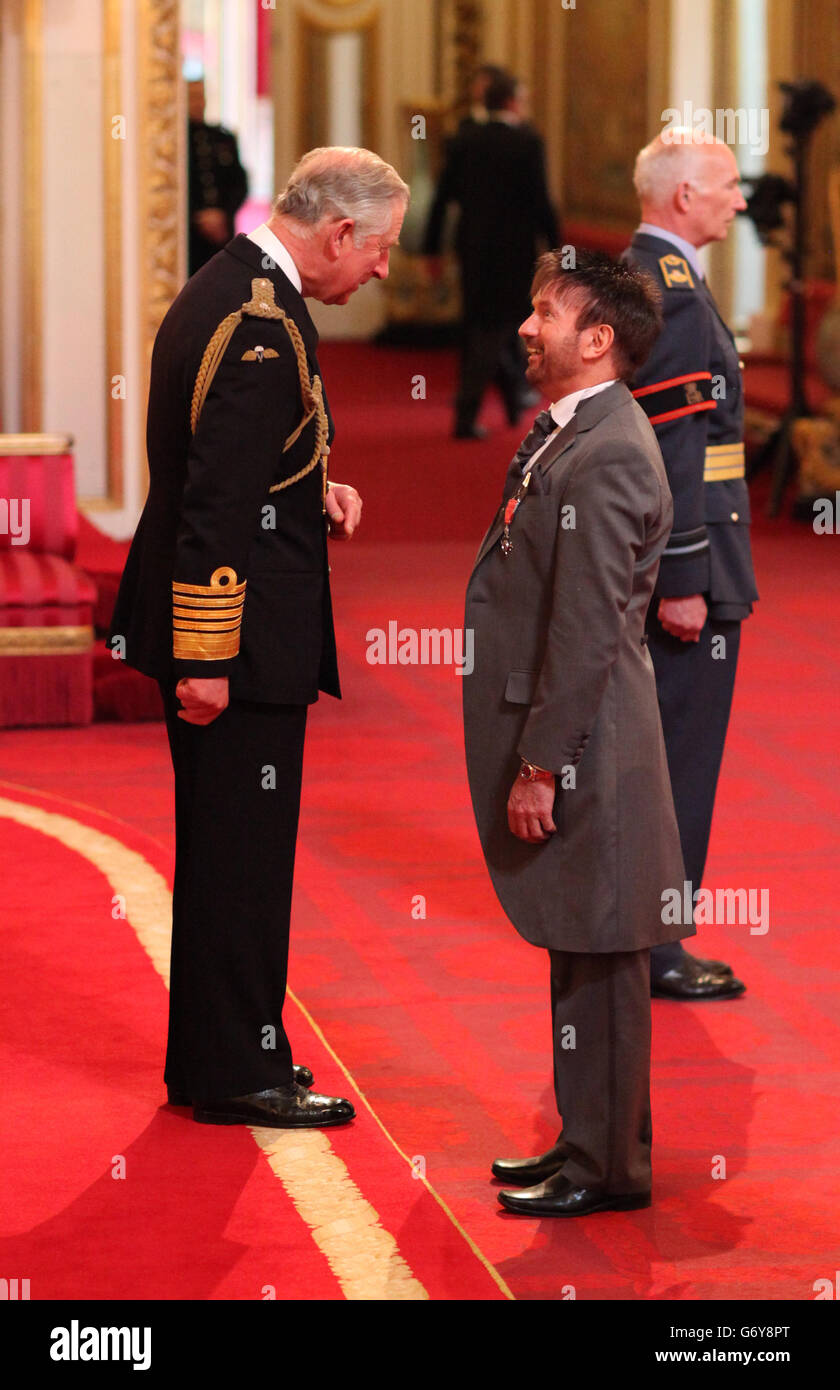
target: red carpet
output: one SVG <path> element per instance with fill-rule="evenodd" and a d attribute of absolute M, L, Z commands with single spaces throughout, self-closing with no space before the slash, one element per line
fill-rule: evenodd
<path fill-rule="evenodd" d="M 557 1133 L 550 1082 L 547 962 L 508 925 L 486 881 L 469 808 L 461 747 L 460 680 L 449 667 L 369 665 L 366 634 L 374 627 L 457 627 L 467 573 L 512 449 L 508 433 L 485 445 L 449 445 L 446 387 L 427 408 L 410 399 L 417 354 L 376 354 L 360 374 L 341 375 L 338 347 L 323 354 L 340 431 L 333 470 L 364 492 L 366 539 L 333 550 L 334 585 L 345 700 L 321 700 L 309 722 L 290 986 L 407 1158 L 424 1167 L 429 1183 L 517 1299 L 647 1299 L 814 1299 L 814 1283 L 840 1267 L 838 1134 L 840 1114 L 840 1035 L 836 938 L 838 750 L 836 541 L 787 522 L 756 521 L 756 560 L 762 602 L 745 631 L 732 728 L 721 782 L 706 885 L 770 890 L 770 929 L 763 937 L 744 927 L 702 929 L 702 952 L 727 958 L 750 987 L 742 1001 L 698 1006 L 654 1004 L 654 1206 L 647 1212 L 603 1214 L 578 1222 L 533 1222 L 501 1214 L 487 1168 L 493 1155 L 536 1152 Z M 32 1279 L 32 1296 L 256 1298 L 272 1283 L 279 1297 L 343 1297 L 337 1277 L 248 1133 L 194 1126 L 179 1112 L 160 1110 L 166 991 L 126 921 L 112 919 L 110 886 L 94 868 L 54 840 L 4 819 L 7 1056 L 14 1143 L 5 1145 L 3 1265 Z M 33 788 L 30 799 L 105 830 L 165 872 L 171 857 L 171 792 L 163 728 L 152 724 L 6 734 L 0 797 L 19 798 L 7 783 Z M 430 1298 L 503 1298 L 505 1294 L 484 1263 L 359 1102 L 357 1123 L 330 1136 L 333 1148 Z M 292 1001 L 287 1013 L 298 1059 L 312 1064 L 320 1088 L 348 1093 L 350 1082 Z M 377 394 L 387 395 L 390 441 L 370 442 L 384 422 Z M 405 376 L 405 406 L 394 406 L 393 386 Z M 110 1176 L 117 1154 L 126 1156 L 126 1179 Z M 43 801 L 49 793 L 98 811 Z M 392 520 L 398 543 L 381 543 Z M 53 1100 L 45 1123 L 44 1088 Z"/>

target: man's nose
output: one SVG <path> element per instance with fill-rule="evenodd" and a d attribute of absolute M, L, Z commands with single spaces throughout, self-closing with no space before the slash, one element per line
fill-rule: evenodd
<path fill-rule="evenodd" d="M 536 315 L 532 314 L 520 327 L 518 331 L 518 335 L 523 338 L 532 337 L 536 335 L 537 330 L 536 319 Z"/>
<path fill-rule="evenodd" d="M 389 273 L 389 252 L 384 252 L 374 267 L 373 274 L 376 278 L 381 279 L 387 278 Z"/>

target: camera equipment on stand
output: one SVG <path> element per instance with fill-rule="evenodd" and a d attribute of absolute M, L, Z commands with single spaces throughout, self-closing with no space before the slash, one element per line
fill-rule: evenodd
<path fill-rule="evenodd" d="M 786 287 L 790 296 L 790 382 L 787 408 L 779 425 L 757 453 L 750 469 L 751 476 L 768 464 L 772 464 L 773 474 L 768 512 L 770 516 L 778 516 L 786 486 L 795 466 L 791 434 L 794 421 L 810 414 L 806 398 L 804 374 L 805 302 L 804 269 L 807 240 L 806 223 L 807 156 L 811 135 L 821 120 L 835 109 L 836 101 L 831 92 L 818 81 L 802 80 L 778 83 L 785 97 L 779 129 L 792 137 L 788 151 L 793 161 L 793 181 L 768 173 L 750 181 L 752 188 L 745 213 L 753 222 L 762 245 L 778 245 L 791 270 Z M 785 227 L 784 204 L 793 205 L 792 234 L 787 245 L 775 240 L 774 233 Z"/>

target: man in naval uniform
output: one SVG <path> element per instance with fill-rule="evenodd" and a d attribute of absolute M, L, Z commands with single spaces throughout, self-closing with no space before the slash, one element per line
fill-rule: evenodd
<path fill-rule="evenodd" d="M 709 242 L 724 240 L 736 214 L 745 208 L 736 161 L 726 145 L 696 130 L 667 129 L 638 154 L 634 177 L 643 219 L 624 256 L 653 275 L 663 295 L 664 328 L 648 359 L 633 379 L 634 394 L 656 430 L 674 500 L 674 527 L 663 557 L 649 622 L 650 650 L 655 668 L 664 735 L 688 882 L 696 893 L 703 879 L 715 796 L 733 694 L 742 625 L 757 597 L 750 547 L 750 504 L 744 476 L 743 396 L 737 348 L 707 285 L 697 251 Z M 656 996 L 680 1000 L 733 998 L 745 991 L 726 963 L 695 958 L 676 940 L 651 951 L 651 989 Z"/>
<path fill-rule="evenodd" d="M 494 1161 L 494 1175 L 527 1190 L 499 1192 L 503 1207 L 526 1215 L 560 1217 L 649 1206 L 651 1186 L 649 951 L 674 931 L 661 922 L 663 895 L 683 881 L 683 866 L 659 718 L 653 669 L 646 646 L 645 617 L 672 519 L 670 492 L 655 435 L 624 381 L 647 355 L 660 324 L 655 290 L 647 277 L 598 253 L 578 253 L 576 270 L 564 270 L 562 251 L 542 256 L 532 286 L 533 312 L 520 329 L 528 354 L 528 380 L 554 403 L 541 414 L 509 467 L 501 506 L 482 543 L 468 586 L 465 623 L 474 633 L 475 670 L 463 683 L 466 748 L 471 794 L 484 856 L 499 900 L 520 935 L 549 951 L 555 1092 L 564 1128 L 555 1146 L 535 1159 Z"/>
<path fill-rule="evenodd" d="M 239 235 L 188 281 L 163 320 L 153 352 L 148 417 L 149 494 L 127 561 L 111 630 L 112 646 L 161 685 L 175 777 L 176 838 L 169 1035 L 165 1075 L 171 1104 L 191 1104 L 196 1121 L 292 1127 L 345 1123 L 354 1113 L 348 1101 L 314 1094 L 309 1069 L 295 1068 L 283 1021 L 292 883 L 307 706 L 323 691 L 340 696 L 328 577 L 327 536 L 350 538 L 360 520 L 361 500 L 353 487 L 327 481 L 326 462 L 332 430 L 316 357 L 317 335 L 304 299 L 342 305 L 367 279 L 385 279 L 407 205 L 408 189 L 392 167 L 367 150 L 328 148 L 304 155 L 275 204 L 271 219 L 248 236 Z"/>

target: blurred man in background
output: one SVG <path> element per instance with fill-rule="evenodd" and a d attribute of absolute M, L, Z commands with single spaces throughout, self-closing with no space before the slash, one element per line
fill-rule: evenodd
<path fill-rule="evenodd" d="M 211 125 L 205 122 L 205 91 L 203 79 L 187 83 L 188 100 L 189 274 L 193 274 L 234 236 L 234 216 L 244 202 L 248 191 L 247 174 L 240 162 L 236 137 L 221 125 Z"/>
<path fill-rule="evenodd" d="M 454 436 L 460 439 L 481 439 L 487 433 L 476 421 L 484 395 L 492 380 L 499 385 L 509 423 L 515 425 L 524 406 L 532 401 L 525 378 L 525 364 L 517 331 L 528 312 L 530 283 L 540 242 L 553 247 L 558 239 L 557 222 L 547 189 L 543 140 L 523 118 L 524 91 L 511 74 L 500 70 L 487 83 L 484 98 L 488 118 L 483 122 L 473 120 L 451 141 L 426 230 L 424 252 L 433 258 L 440 254 L 445 209 L 454 202 L 459 212 L 454 244 L 460 266 L 463 309 L 463 336 L 459 382 L 455 404 Z"/>

